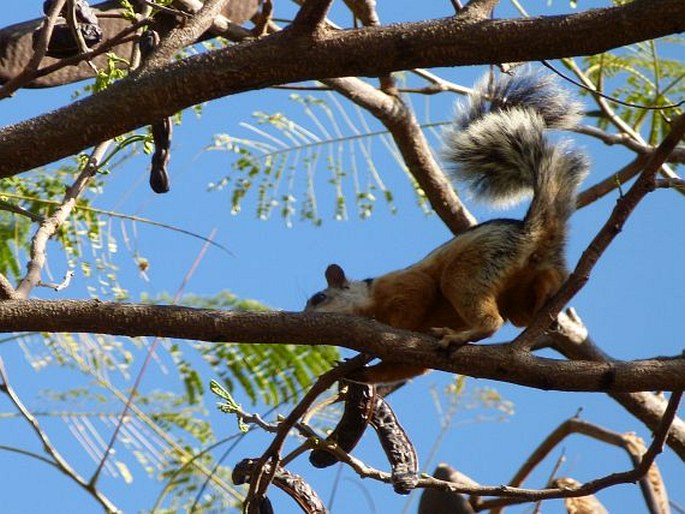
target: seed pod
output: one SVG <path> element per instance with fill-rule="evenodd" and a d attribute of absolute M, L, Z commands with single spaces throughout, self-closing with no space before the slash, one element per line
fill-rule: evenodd
<path fill-rule="evenodd" d="M 316 493 L 300 476 L 290 472 L 279 466 L 276 470 L 273 480 L 273 484 L 291 497 L 301 508 L 307 514 L 329 514 L 323 502 Z M 239 485 L 249 481 L 254 467 L 257 463 L 257 459 L 244 459 L 235 466 L 232 475 L 234 484 Z M 265 471 L 268 471 L 268 465 Z"/>
<path fill-rule="evenodd" d="M 75 0 L 74 4 L 76 17 L 79 22 L 97 25 L 98 23 L 98 19 L 86 0 Z M 46 0 L 43 4 L 43 11 L 46 17 L 49 13 L 55 0 Z M 66 18 L 69 7 L 66 2 L 60 11 L 59 15 Z"/>
<path fill-rule="evenodd" d="M 172 132 L 172 123 L 171 118 L 165 118 L 152 124 L 151 128 L 155 149 L 151 159 L 150 184 L 153 191 L 160 194 L 170 191 L 169 181 L 170 183 L 167 167 L 170 157 L 170 148 Z"/>
<path fill-rule="evenodd" d="M 408 437 L 388 403 L 382 397 L 377 395 L 372 416 L 370 422 L 375 431 L 391 465 L 392 473 L 391 478 L 394 490 L 399 494 L 408 494 L 415 488 L 418 481 L 418 459 L 414 448 Z"/>
<path fill-rule="evenodd" d="M 564 504 L 568 514 L 608 514 L 608 512 L 594 495 L 589 495 L 581 497 L 569 497 L 564 499 Z M 573 489 L 578 488 L 581 484 L 576 479 L 565 477 L 554 479 L 551 485 L 557 487 L 564 489 Z"/>
<path fill-rule="evenodd" d="M 348 453 L 352 451 L 358 443 L 367 427 L 373 412 L 375 389 L 373 385 L 350 382 L 346 382 L 347 389 L 345 395 L 345 402 L 343 414 L 339 422 L 331 434 L 326 438 L 326 442 L 336 444 L 342 450 Z M 339 461 L 336 456 L 324 449 L 313 449 L 308 458 L 312 465 L 318 468 L 326 468 Z"/>
<path fill-rule="evenodd" d="M 168 117 L 151 124 L 151 130 L 154 146 L 154 152 L 151 158 L 151 165 L 149 182 L 152 190 L 156 193 L 161 194 L 170 191 L 170 182 L 167 165 L 170 159 L 170 149 L 173 126 L 171 118 Z M 138 44 L 142 57 L 147 58 L 159 44 L 160 40 L 159 34 L 155 30 L 149 29 L 141 34 Z"/>
<path fill-rule="evenodd" d="M 260 514 L 274 514 L 274 511 L 271 503 L 268 497 L 264 496 L 261 499 L 258 511 L 259 513 Z"/>
<path fill-rule="evenodd" d="M 418 509 L 418 514 L 431 514 L 443 512 L 453 514 L 475 514 L 474 509 L 463 495 L 455 492 L 447 491 L 431 488 L 426 488 L 422 493 Z M 433 473 L 433 477 L 438 479 L 466 485 L 479 485 L 447 464 L 439 464 Z"/>
<path fill-rule="evenodd" d="M 60 17 L 53 27 L 52 34 L 45 55 L 56 58 L 63 58 L 77 55 L 81 50 L 66 19 L 68 6 L 65 4 L 60 13 Z M 75 4 L 76 26 L 75 30 L 79 31 L 87 47 L 91 48 L 100 42 L 104 36 L 96 16 L 85 0 L 76 0 Z M 43 12 L 47 15 L 51 8 L 54 0 L 47 0 L 43 5 Z M 33 44 L 35 48 L 42 29 L 41 25 L 33 34 Z"/>

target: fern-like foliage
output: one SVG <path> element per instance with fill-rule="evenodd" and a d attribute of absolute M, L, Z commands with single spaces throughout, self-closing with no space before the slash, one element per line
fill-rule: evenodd
<path fill-rule="evenodd" d="M 341 357 L 337 348 L 330 346 L 311 346 L 268 344 L 253 345 L 249 344 L 193 342 L 193 347 L 210 367 L 222 384 L 232 393 L 240 388 L 253 403 L 260 401 L 268 405 L 275 405 L 296 401 L 302 391 L 307 389 L 320 375 L 332 367 Z M 183 297 L 180 304 L 202 308 L 236 311 L 267 311 L 267 307 L 253 300 L 242 300 L 229 292 L 225 291 L 211 297 L 188 295 Z M 171 347 L 171 353 L 185 384 L 188 397 L 191 401 L 199 401 L 205 392 L 206 374 L 199 375 L 190 355 L 184 350 L 182 345 L 174 343 Z M 161 296 L 155 302 L 164 302 L 169 297 Z"/>
<path fill-rule="evenodd" d="M 335 220 L 343 220 L 349 217 L 351 199 L 357 216 L 363 219 L 370 217 L 379 197 L 384 200 L 391 212 L 396 210 L 393 194 L 375 163 L 378 143 L 384 153 L 388 153 L 414 186 L 419 204 L 428 212 L 427 203 L 387 131 L 381 127 L 374 128 L 369 115 L 357 107 L 344 106 L 336 95 L 327 93 L 319 96 L 292 94 L 288 98 L 298 105 L 306 121 L 298 122 L 281 113 L 254 112 L 252 123 L 240 123 L 243 128 L 252 133 L 253 137 L 240 137 L 227 134 L 216 135 L 210 150 L 222 150 L 237 155 L 231 164 L 232 172 L 217 182 L 210 184 L 210 189 L 231 188 L 231 213 L 236 214 L 240 212 L 245 199 L 250 191 L 256 191 L 256 213 L 259 219 L 269 219 L 276 210 L 289 227 L 296 216 L 318 225 L 323 222 L 317 192 L 324 183 L 333 190 L 333 199 L 331 209 Z"/>
<path fill-rule="evenodd" d="M 603 86 L 603 92 L 628 104 L 648 107 L 649 109 L 636 108 L 630 105 L 612 104 L 617 114 L 637 132 L 641 132 L 648 143 L 657 145 L 669 131 L 669 120 L 676 115 L 683 112 L 683 99 L 685 92 L 685 64 L 676 55 L 683 50 L 685 38 L 674 36 L 661 41 L 647 41 L 630 46 L 621 51 L 596 55 L 585 58 L 586 73 L 594 83 Z M 610 120 L 600 117 L 597 124 L 602 128 L 607 128 Z"/>

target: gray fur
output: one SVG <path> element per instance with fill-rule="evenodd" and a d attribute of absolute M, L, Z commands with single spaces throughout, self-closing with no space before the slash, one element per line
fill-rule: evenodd
<path fill-rule="evenodd" d="M 448 161 L 451 177 L 468 185 L 478 198 L 500 205 L 516 203 L 526 196 L 535 195 L 534 203 L 543 217 L 554 213 L 563 222 L 571 214 L 577 188 L 587 172 L 588 164 L 586 156 L 566 141 L 555 143 L 548 140 L 545 133 L 547 129 L 566 129 L 575 126 L 582 116 L 582 106 L 557 84 L 556 77 L 529 71 L 521 71 L 512 75 L 488 76 L 477 85 L 467 101 L 459 106 L 453 125 L 445 132 L 443 156 Z M 529 212 L 527 221 L 532 221 L 533 213 Z"/>

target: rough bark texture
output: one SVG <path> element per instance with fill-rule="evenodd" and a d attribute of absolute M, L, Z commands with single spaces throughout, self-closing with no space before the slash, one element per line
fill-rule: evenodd
<path fill-rule="evenodd" d="M 481 345 L 467 345 L 452 353 L 439 349 L 436 338 L 391 328 L 371 320 L 351 316 L 322 313 L 239 313 L 172 306 L 156 306 L 87 301 L 6 300 L 0 303 L 0 332 L 81 332 L 136 336 L 158 336 L 214 342 L 332 344 L 345 347 L 391 360 L 415 363 L 420 366 L 478 377 L 504 381 L 542 389 L 574 391 L 622 392 L 685 389 L 685 358 L 665 358 L 625 362 L 617 361 L 604 362 L 556 360 L 538 357 L 505 344 Z"/>
<path fill-rule="evenodd" d="M 33 54 L 32 36 L 34 31 L 41 25 L 43 18 L 37 18 L 0 29 L 0 84 L 4 83 L 19 74 L 24 68 Z M 52 87 L 94 77 L 94 70 L 84 61 L 75 66 L 68 66 L 46 76 L 38 77 L 23 87 L 35 88 Z M 249 20 L 258 8 L 258 0 L 229 1 L 222 11 L 223 19 L 229 18 L 235 25 Z M 131 21 L 122 18 L 102 17 L 98 22 L 103 31 L 104 41 L 108 40 L 130 25 Z M 110 16 L 124 12 L 118 1 L 109 1 L 93 5 L 92 8 L 97 17 L 103 14 Z M 130 59 L 133 46 L 130 40 L 111 49 L 112 52 L 125 59 Z M 175 2 L 178 8 L 192 12 L 201 8 L 202 4 L 196 0 L 184 0 Z M 107 66 L 107 55 L 99 55 L 92 60 L 99 69 Z M 60 60 L 55 58 L 45 57 L 41 64 L 44 68 Z M 226 26 L 217 26 L 217 30 L 226 30 Z M 39 4 L 36 3 L 36 14 L 39 14 Z"/>
<path fill-rule="evenodd" d="M 149 72 L 131 76 L 100 93 L 64 108 L 4 129 L 0 134 L 0 177 L 11 176 L 76 153 L 99 142 L 163 118 L 192 105 L 224 96 L 284 83 L 344 76 L 377 76 L 393 71 L 421 67 L 468 65 L 548 59 L 597 53 L 620 46 L 679 32 L 685 30 L 685 3 L 680 0 L 638 0 L 629 4 L 570 15 L 509 20 L 488 20 L 472 22 L 454 18 L 341 31 L 318 30 L 313 34 L 287 30 L 253 41 L 182 60 Z"/>

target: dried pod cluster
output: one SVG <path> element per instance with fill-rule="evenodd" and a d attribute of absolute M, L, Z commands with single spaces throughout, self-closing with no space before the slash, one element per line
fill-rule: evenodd
<path fill-rule="evenodd" d="M 299 476 L 279 466 L 278 465 L 273 478 L 273 484 L 283 491 L 295 501 L 306 514 L 327 514 L 328 512 L 323 502 L 312 488 Z M 232 475 L 233 484 L 239 485 L 250 481 L 251 476 L 258 461 L 255 459 L 244 459 L 235 466 Z M 261 502 L 259 508 L 259 514 L 267 514 L 273 511 L 270 503 L 266 497 Z M 268 465 L 264 471 L 269 472 Z"/>
<path fill-rule="evenodd" d="M 373 385 L 348 382 L 346 387 L 344 412 L 338 424 L 325 442 L 334 444 L 347 453 L 353 450 L 369 424 L 374 428 L 384 451 L 391 465 L 393 487 L 398 494 L 407 494 L 414 489 L 418 481 L 418 461 L 414 447 L 391 408 L 382 395 L 378 394 Z M 338 461 L 335 455 L 323 449 L 315 449 L 310 454 L 310 462 L 315 466 L 320 468 L 329 466 Z"/>
<path fill-rule="evenodd" d="M 346 383 L 344 411 L 339 422 L 331 434 L 326 438 L 326 442 L 336 444 L 342 451 L 349 453 L 354 449 L 361 438 L 373 414 L 375 404 L 374 400 L 375 394 L 374 385 L 354 383 Z M 318 468 L 324 468 L 335 464 L 338 460 L 335 455 L 323 449 L 315 449 L 310 452 L 309 457 L 311 464 Z"/>
<path fill-rule="evenodd" d="M 100 42 L 104 36 L 97 18 L 86 0 L 74 0 L 73 5 L 74 12 L 75 26 L 70 23 L 70 15 L 69 11 L 72 7 L 68 3 L 63 7 L 53 28 L 46 52 L 48 56 L 56 58 L 63 58 L 77 55 L 83 50 L 80 46 L 76 36 L 77 31 L 87 48 L 91 48 Z M 43 5 L 43 10 L 46 15 L 51 11 L 54 0 L 46 0 Z M 42 25 L 33 34 L 33 42 L 35 47 L 42 31 Z"/>

